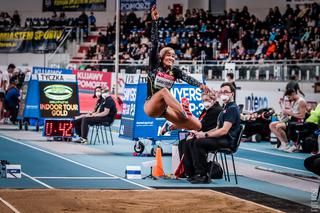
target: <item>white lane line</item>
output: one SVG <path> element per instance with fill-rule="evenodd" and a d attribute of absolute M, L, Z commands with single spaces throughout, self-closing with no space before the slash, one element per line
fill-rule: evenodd
<path fill-rule="evenodd" d="M 3 203 L 15 213 L 22 213 L 18 210 L 8 202 L 1 197 L 0 196 L 0 201 Z"/>
<path fill-rule="evenodd" d="M 239 159 L 241 160 L 250 162 L 258 164 L 263 164 L 276 167 L 283 168 L 288 170 L 292 170 L 305 173 L 309 174 L 313 174 L 310 172 L 298 169 L 288 167 L 275 164 L 271 164 L 271 163 L 264 162 L 253 160 L 248 159 L 239 157 L 235 157 L 233 158 Z"/>
<path fill-rule="evenodd" d="M 33 177 L 29 175 L 24 172 L 22 172 L 23 175 L 36 182 L 50 189 L 55 189 L 53 187 L 41 181 L 40 181 Z"/>
<path fill-rule="evenodd" d="M 56 157 L 67 161 L 91 170 L 116 178 L 118 178 L 123 181 L 138 186 L 142 188 L 149 189 L 149 190 L 153 189 L 153 188 L 137 183 L 134 182 L 117 176 L 103 171 L 90 166 L 85 165 L 75 161 L 59 155 L 45 150 L 39 148 L 13 139 L 2 135 L 0 137 L 2 137 L 3 138 L 27 147 L 40 151 L 45 153 Z"/>
<path fill-rule="evenodd" d="M 305 158 L 291 156 L 282 154 L 274 153 L 269 152 L 260 150 L 253 148 L 249 148 L 239 147 L 239 149 L 250 151 L 258 152 L 266 154 L 270 154 L 271 155 L 284 157 L 288 158 L 299 159 L 304 160 Z"/>
<path fill-rule="evenodd" d="M 116 180 L 120 178 L 115 177 L 33 177 L 36 179 L 59 179 L 74 180 Z"/>

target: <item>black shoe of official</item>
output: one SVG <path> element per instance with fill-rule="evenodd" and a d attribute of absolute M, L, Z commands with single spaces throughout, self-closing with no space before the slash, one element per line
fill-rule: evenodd
<path fill-rule="evenodd" d="M 206 184 L 211 183 L 211 179 L 207 174 L 205 175 L 198 175 L 200 174 L 196 175 L 192 177 L 191 178 L 190 183 L 195 184 Z"/>
<path fill-rule="evenodd" d="M 188 182 L 191 182 L 195 176 L 189 176 L 187 179 Z"/>
<path fill-rule="evenodd" d="M 193 177 L 195 177 L 197 176 L 193 174 L 191 175 L 187 175 L 187 181 L 190 182 L 195 178 Z"/>

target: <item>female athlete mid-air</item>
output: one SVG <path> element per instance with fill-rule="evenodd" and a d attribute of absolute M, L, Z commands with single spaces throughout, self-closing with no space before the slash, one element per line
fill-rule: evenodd
<path fill-rule="evenodd" d="M 144 105 L 144 110 L 147 115 L 151 117 L 163 117 L 174 124 L 178 128 L 190 130 L 198 130 L 202 127 L 200 121 L 193 116 L 189 109 L 189 102 L 187 98 L 181 98 L 181 105 L 169 91 L 177 79 L 181 79 L 191 85 L 196 86 L 205 91 L 209 91 L 208 87 L 185 73 L 180 69 L 173 67 L 175 60 L 175 51 L 169 47 L 162 48 L 158 55 L 158 32 L 157 21 L 159 17 L 156 7 L 154 6 L 151 11 L 152 20 L 151 35 L 151 50 L 149 64 L 147 87 L 147 99 Z"/>

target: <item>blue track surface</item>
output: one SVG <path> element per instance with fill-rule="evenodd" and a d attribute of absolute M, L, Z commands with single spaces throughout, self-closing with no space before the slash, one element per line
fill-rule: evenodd
<path fill-rule="evenodd" d="M 37 144 L 22 140 L 13 140 L 0 136 L 0 159 L 8 160 L 12 164 L 21 164 L 22 170 L 25 174 L 22 179 L 1 179 L 0 184 L 0 188 L 46 188 L 50 187 L 54 188 L 87 189 L 91 188 L 112 189 L 145 189 L 151 187 L 190 187 L 241 187 L 257 191 L 290 200 L 310 206 L 310 201 L 311 193 L 306 192 L 242 176 L 238 176 L 239 180 L 239 185 L 235 184 L 233 176 L 231 176 L 231 182 L 227 182 L 223 180 L 216 180 L 208 185 L 193 185 L 185 180 L 162 179 L 154 181 L 149 179 L 132 181 L 124 179 L 124 173 L 126 165 L 141 165 L 141 162 L 153 160 L 153 158 L 147 157 L 136 157 L 132 156 L 133 146 L 133 142 L 118 138 L 114 133 L 115 142 L 115 146 L 100 144 L 93 146 L 87 145 L 93 148 L 104 152 L 101 154 L 61 154 L 53 152 L 37 146 Z M 249 164 L 258 165 L 285 171 L 310 175 L 303 166 L 303 159 L 310 155 L 298 153 L 291 154 L 282 152 L 276 150 L 268 143 L 243 143 L 238 151 L 235 155 L 236 162 L 244 162 Z M 171 156 L 163 156 L 163 162 L 166 174 L 170 172 L 171 164 Z M 146 175 L 150 171 L 146 168 L 142 168 L 142 173 Z M 166 147 L 171 149 L 171 144 Z M 164 150 L 167 152 L 166 148 L 163 146 Z"/>
<path fill-rule="evenodd" d="M 112 178 L 111 176 L 77 164 L 69 161 L 62 158 L 40 150 L 2 138 L 0 140 L 0 153 L 1 159 L 6 159 L 12 164 L 21 164 L 23 173 L 27 174 L 21 179 L 1 179 L 0 187 L 7 188 L 47 188 L 46 186 L 33 180 L 30 178 L 26 177 L 26 175 L 33 177 L 39 177 L 38 180 L 54 188 L 99 188 L 122 189 L 142 189 L 144 188 L 123 180 L 117 177 L 113 179 L 95 180 L 90 179 L 90 177 L 95 178 L 99 177 Z M 87 177 L 87 179 L 81 180 L 77 180 L 67 179 L 69 177 Z M 53 179 L 57 176 L 60 177 L 66 177 L 66 179 Z"/>

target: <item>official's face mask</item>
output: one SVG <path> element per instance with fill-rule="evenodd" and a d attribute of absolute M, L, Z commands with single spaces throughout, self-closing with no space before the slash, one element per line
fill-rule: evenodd
<path fill-rule="evenodd" d="M 109 96 L 109 92 L 105 92 L 107 93 L 103 93 L 102 96 L 104 98 L 108 97 Z"/>
<path fill-rule="evenodd" d="M 101 96 L 101 92 L 96 92 L 96 96 L 99 97 Z"/>
<path fill-rule="evenodd" d="M 212 105 L 212 103 L 208 101 L 207 101 L 203 102 L 203 104 L 205 109 L 209 109 Z"/>
<path fill-rule="evenodd" d="M 220 97 L 223 102 L 225 102 L 229 100 L 231 98 L 229 96 L 225 95 L 221 95 Z"/>

